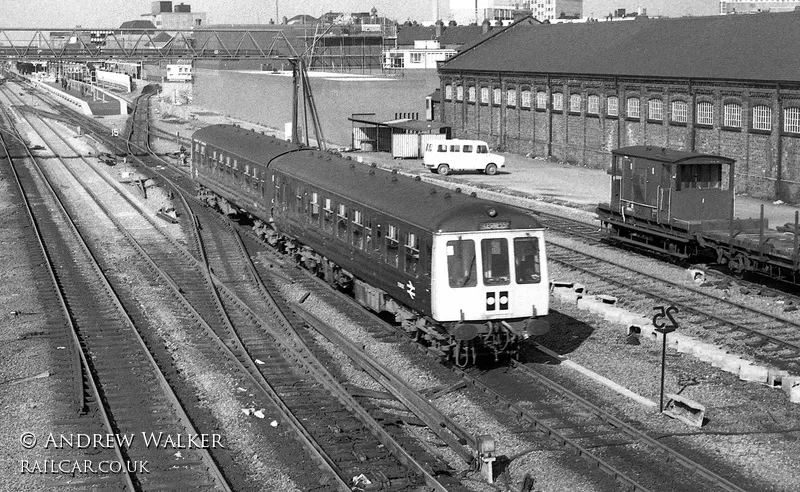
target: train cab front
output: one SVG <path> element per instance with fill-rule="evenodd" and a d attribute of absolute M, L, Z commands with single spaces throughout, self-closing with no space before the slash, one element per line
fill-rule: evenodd
<path fill-rule="evenodd" d="M 548 332 L 549 289 L 543 230 L 506 230 L 498 228 L 454 234 L 435 235 L 433 247 L 432 316 L 447 329 L 455 344 L 453 358 L 460 367 L 474 362 L 479 351 L 494 352 L 495 361 L 503 354 L 515 355 L 522 340 Z"/>

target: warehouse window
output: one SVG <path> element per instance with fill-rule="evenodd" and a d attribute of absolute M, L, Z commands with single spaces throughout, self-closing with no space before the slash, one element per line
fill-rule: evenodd
<path fill-rule="evenodd" d="M 452 100 L 452 94 L 453 88 L 452 90 L 452 85 L 448 84 L 446 85 L 445 86 L 445 99 L 448 100 Z"/>
<path fill-rule="evenodd" d="M 347 241 L 348 218 L 348 214 L 347 207 L 343 204 L 339 204 L 337 212 L 337 238 Z"/>
<path fill-rule="evenodd" d="M 517 103 L 517 93 L 516 89 L 508 89 L 506 94 L 507 100 L 506 102 L 507 106 L 512 107 L 516 107 Z"/>
<path fill-rule="evenodd" d="M 494 88 L 492 92 L 492 96 L 493 104 L 497 106 L 501 105 L 501 89 L 499 88 Z"/>
<path fill-rule="evenodd" d="M 660 99 L 650 99 L 648 102 L 648 119 L 656 121 L 663 121 L 663 101 Z"/>
<path fill-rule="evenodd" d="M 713 125 L 713 103 L 705 101 L 697 102 L 696 109 L 697 112 L 696 117 L 696 123 L 700 125 Z"/>
<path fill-rule="evenodd" d="M 752 114 L 753 112 L 753 118 L 752 125 L 754 130 L 760 130 L 771 131 L 772 115 L 772 111 L 769 106 L 761 105 L 753 106 Z"/>
<path fill-rule="evenodd" d="M 547 107 L 547 96 L 546 92 L 542 91 L 538 91 L 536 94 L 536 108 L 539 109 L 546 109 Z"/>
<path fill-rule="evenodd" d="M 447 241 L 446 246 L 449 286 L 452 288 L 473 287 L 477 285 L 476 264 L 476 254 L 474 241 L 470 240 L 459 240 Z"/>
<path fill-rule="evenodd" d="M 552 96 L 552 109 L 555 111 L 562 111 L 563 109 L 563 94 L 561 93 L 553 93 Z"/>
<path fill-rule="evenodd" d="M 788 132 L 796 133 L 800 133 L 800 108 L 787 108 L 783 110 L 783 131 Z"/>
<path fill-rule="evenodd" d="M 531 106 L 531 92 L 528 90 L 523 90 L 521 93 L 521 107 L 526 108 L 530 108 Z"/>
<path fill-rule="evenodd" d="M 688 106 L 687 102 L 680 100 L 676 100 L 671 103 L 672 113 L 671 121 L 678 123 L 687 123 L 688 119 Z"/>
<path fill-rule="evenodd" d="M 570 97 L 569 107 L 569 111 L 575 113 L 580 113 L 581 109 L 581 105 L 582 99 L 580 94 L 571 94 Z"/>
<path fill-rule="evenodd" d="M 488 87 L 481 87 L 480 95 L 481 97 L 480 102 L 484 104 L 488 104 L 489 102 L 489 91 Z"/>
<path fill-rule="evenodd" d="M 333 213 L 331 199 L 325 198 L 324 206 L 323 211 L 323 230 L 330 233 L 333 233 Z"/>
<path fill-rule="evenodd" d="M 725 104 L 723 108 L 724 110 L 723 125 L 727 127 L 736 128 L 742 128 L 742 109 L 741 104 L 731 103 L 729 104 Z"/>
<path fill-rule="evenodd" d="M 640 118 L 640 99 L 631 97 L 633 98 L 627 98 L 626 103 L 626 114 L 628 118 L 636 118 L 636 119 Z"/>
<path fill-rule="evenodd" d="M 387 231 L 386 242 L 387 253 L 386 256 L 386 263 L 398 268 L 399 262 L 399 235 L 397 227 L 393 225 L 388 225 Z"/>
<path fill-rule="evenodd" d="M 607 115 L 615 117 L 619 115 L 619 102 L 618 97 L 614 96 L 609 96 L 607 100 Z"/>
<path fill-rule="evenodd" d="M 463 87 L 462 85 L 458 85 L 456 88 L 456 100 L 459 101 L 463 101 Z"/>
<path fill-rule="evenodd" d="M 475 86 L 470 86 L 468 89 L 468 101 L 474 103 L 476 99 L 476 90 Z"/>
<path fill-rule="evenodd" d="M 420 255 L 419 254 L 419 247 L 418 238 L 415 233 L 407 233 L 405 240 L 405 262 L 404 266 L 405 272 L 411 275 L 417 276 Z"/>
<path fill-rule="evenodd" d="M 589 95 L 587 99 L 587 113 L 592 114 L 599 114 L 600 104 L 600 100 L 599 96 L 595 95 Z"/>

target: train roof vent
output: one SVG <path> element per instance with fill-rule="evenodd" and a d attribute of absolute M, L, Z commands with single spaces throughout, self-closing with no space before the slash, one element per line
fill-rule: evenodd
<path fill-rule="evenodd" d="M 375 162 L 373 162 L 369 165 L 373 168 L 376 168 L 377 166 Z"/>
<path fill-rule="evenodd" d="M 396 175 L 397 173 L 397 169 L 392 169 L 392 174 Z"/>
<path fill-rule="evenodd" d="M 414 180 L 417 181 L 421 181 L 421 177 L 418 175 L 414 177 Z"/>
<path fill-rule="evenodd" d="M 477 197 L 477 193 L 473 191 L 473 192 L 470 193 L 470 196 L 473 197 Z"/>
<path fill-rule="evenodd" d="M 460 194 L 462 191 L 460 187 L 458 187 L 454 189 L 455 193 L 456 193 Z"/>

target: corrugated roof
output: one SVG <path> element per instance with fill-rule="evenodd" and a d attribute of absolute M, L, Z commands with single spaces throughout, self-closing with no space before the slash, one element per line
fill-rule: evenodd
<path fill-rule="evenodd" d="M 717 155 L 683 151 L 661 147 L 653 146 L 630 146 L 613 150 L 612 154 L 642 158 L 660 162 L 688 164 L 707 164 L 734 163 L 735 159 Z"/>
<path fill-rule="evenodd" d="M 441 65 L 440 71 L 476 71 L 654 77 L 774 81 L 800 81 L 800 60 L 792 54 L 800 52 L 800 12 L 734 15 L 669 19 L 639 19 L 632 21 L 534 25 L 518 23 L 475 45 L 467 47 Z"/>

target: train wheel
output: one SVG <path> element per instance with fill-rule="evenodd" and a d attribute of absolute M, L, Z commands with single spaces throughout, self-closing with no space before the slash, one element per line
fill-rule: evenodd
<path fill-rule="evenodd" d="M 449 165 L 445 164 L 440 164 L 437 169 L 438 173 L 441 175 L 446 175 L 450 172 L 450 168 Z"/>
<path fill-rule="evenodd" d="M 487 165 L 485 169 L 485 173 L 488 175 L 495 175 L 497 172 L 497 168 L 496 164 L 492 163 L 491 163 Z"/>

